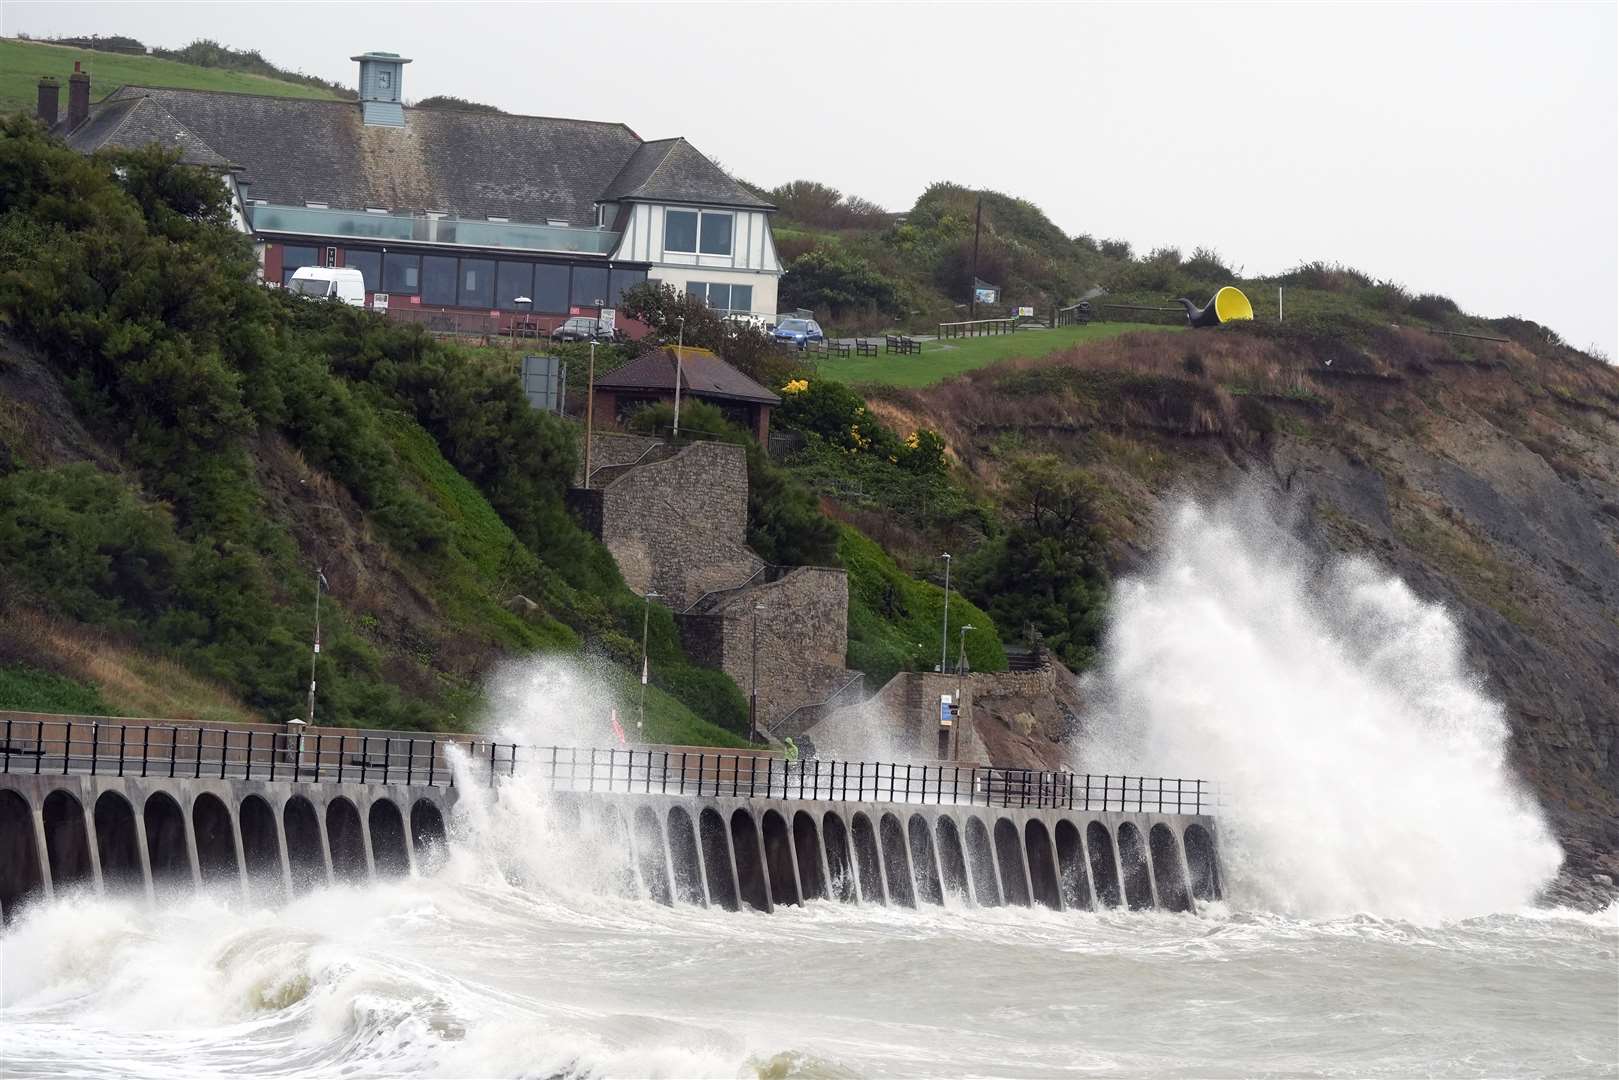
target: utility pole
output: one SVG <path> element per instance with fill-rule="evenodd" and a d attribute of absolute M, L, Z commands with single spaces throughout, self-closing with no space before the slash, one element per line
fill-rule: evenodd
<path fill-rule="evenodd" d="M 758 658 L 758 617 L 764 606 L 756 603 L 753 608 L 752 624 L 752 670 L 750 690 L 750 745 L 758 742 L 757 708 Z"/>
<path fill-rule="evenodd" d="M 941 556 L 945 561 L 943 617 L 941 635 L 941 658 L 939 669 L 940 673 L 946 673 L 948 669 L 947 652 L 948 628 L 948 606 L 950 586 L 950 577 L 951 555 L 944 552 Z"/>
<path fill-rule="evenodd" d="M 964 721 L 962 712 L 965 665 L 964 640 L 966 632 L 975 629 L 972 625 L 967 624 L 960 627 L 960 643 L 958 651 L 958 659 L 957 672 L 958 677 L 955 698 L 956 713 L 954 728 L 954 752 L 952 756 L 952 761 L 959 758 L 960 729 Z"/>
<path fill-rule="evenodd" d="M 591 340 L 590 345 L 587 381 L 586 429 L 585 446 L 585 463 L 584 488 L 589 489 L 591 485 L 592 441 L 593 427 L 593 405 L 594 359 L 597 341 Z"/>
<path fill-rule="evenodd" d="M 315 584 L 316 592 L 314 610 L 314 632 L 311 662 L 311 675 L 308 695 L 307 722 L 312 725 L 315 720 L 316 698 L 316 664 L 320 651 L 320 596 L 323 589 L 327 588 L 327 583 L 321 568 L 317 568 Z"/>
<path fill-rule="evenodd" d="M 649 676 L 648 655 L 648 635 L 650 600 L 660 596 L 655 591 L 648 591 L 644 597 L 643 630 L 642 650 L 643 654 L 643 667 L 641 675 L 641 682 L 640 699 L 637 724 L 638 736 L 644 727 L 644 718 L 646 691 Z"/>
<path fill-rule="evenodd" d="M 979 243 L 981 227 L 982 207 L 982 198 L 980 193 L 977 200 L 975 215 L 975 225 L 971 272 L 972 277 L 971 288 L 970 319 L 976 319 Z"/>
<path fill-rule="evenodd" d="M 673 423 L 673 441 L 678 441 L 679 433 L 681 376 L 683 341 L 684 318 L 680 317 L 679 322 L 678 342 L 676 353 L 676 370 Z"/>

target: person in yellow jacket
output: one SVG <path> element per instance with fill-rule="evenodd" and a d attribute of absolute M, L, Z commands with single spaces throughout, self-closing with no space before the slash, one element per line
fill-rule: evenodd
<path fill-rule="evenodd" d="M 790 763 L 795 762 L 799 759 L 799 750 L 796 744 L 790 736 L 783 740 L 785 760 Z"/>

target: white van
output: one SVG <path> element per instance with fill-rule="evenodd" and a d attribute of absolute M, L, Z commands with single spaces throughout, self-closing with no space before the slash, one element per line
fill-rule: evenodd
<path fill-rule="evenodd" d="M 365 301 L 365 284 L 361 270 L 354 268 L 332 268 L 308 266 L 296 269 L 287 287 L 296 294 L 315 299 L 335 299 L 352 306 L 364 307 Z"/>

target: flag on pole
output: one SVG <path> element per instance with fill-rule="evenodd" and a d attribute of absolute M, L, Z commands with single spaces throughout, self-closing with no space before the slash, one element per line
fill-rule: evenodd
<path fill-rule="evenodd" d="M 617 716 L 615 707 L 611 712 L 610 716 L 611 724 L 611 728 L 620 745 L 627 745 L 627 739 L 623 728 Z"/>

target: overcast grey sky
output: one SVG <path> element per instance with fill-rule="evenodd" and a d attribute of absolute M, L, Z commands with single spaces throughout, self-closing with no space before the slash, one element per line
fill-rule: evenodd
<path fill-rule="evenodd" d="M 451 93 L 516 112 L 625 122 L 645 139 L 683 135 L 736 175 L 767 186 L 807 177 L 903 210 L 935 179 L 994 189 L 1034 200 L 1067 232 L 1129 239 L 1139 251 L 1164 244 L 1213 247 L 1249 273 L 1274 272 L 1313 258 L 1343 262 L 1418 291 L 1442 292 L 1482 315 L 1522 314 L 1617 359 L 1619 278 L 1619 31 L 1615 4 L 1087 5 L 340 3 L 89 3 L 0 0 L 0 34 L 125 34 L 170 47 L 206 36 L 326 78 L 354 82 L 352 55 L 369 48 L 406 54 L 406 96 Z"/>

